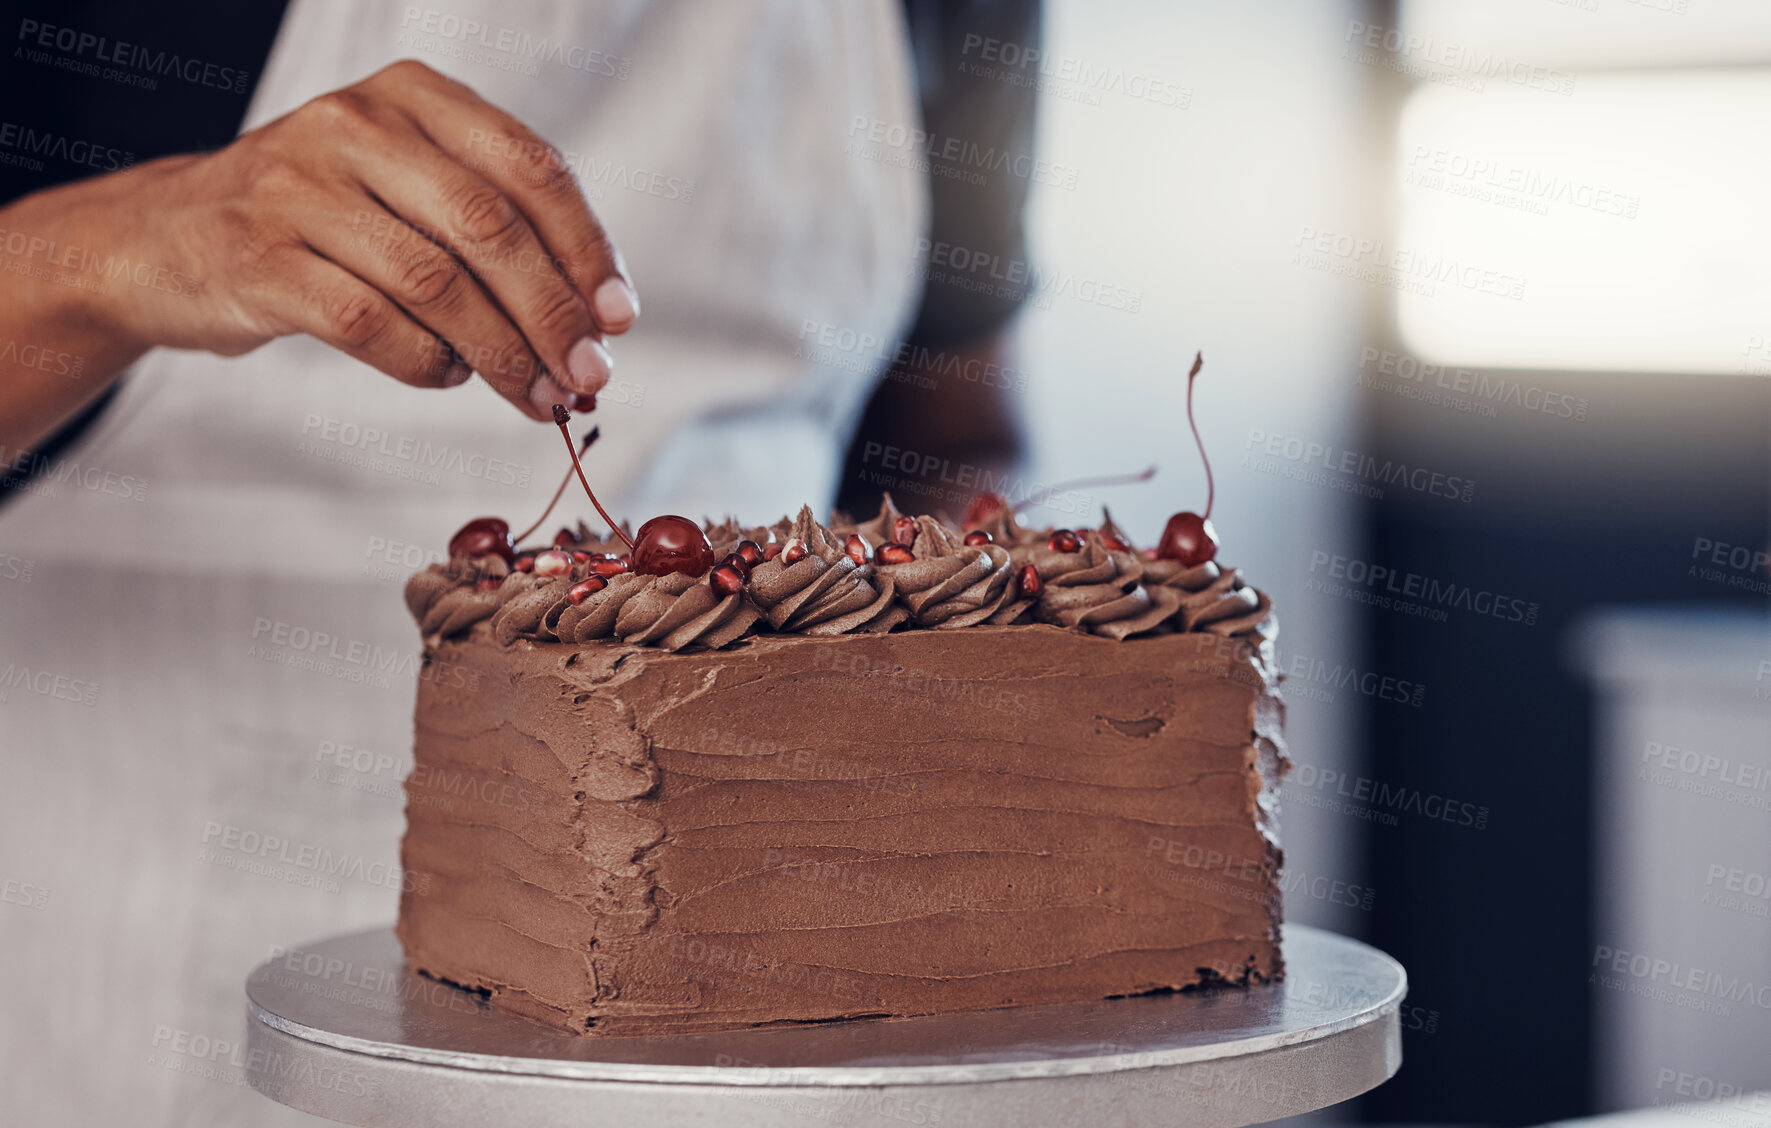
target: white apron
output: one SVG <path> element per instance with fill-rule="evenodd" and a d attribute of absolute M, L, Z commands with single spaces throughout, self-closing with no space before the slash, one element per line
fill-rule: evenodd
<path fill-rule="evenodd" d="M 519 529 L 535 517 L 568 465 L 556 430 L 521 417 L 478 381 L 443 393 L 407 388 L 303 337 L 236 359 L 160 351 L 144 359 L 98 426 L 30 492 L 0 509 L 0 876 L 0 947 L 9 969 L 9 1018 L 0 1035 L 16 1122 L 156 1125 L 309 1123 L 244 1086 L 242 980 L 277 947 L 393 921 L 418 638 L 401 604 L 401 584 L 469 517 L 496 513 Z M 926 220 L 926 188 L 915 171 L 851 157 L 844 148 L 854 121 L 915 124 L 913 80 L 897 0 L 552 3 L 484 0 L 443 8 L 345 0 L 294 0 L 247 118 L 248 128 L 407 56 L 464 81 L 568 152 L 595 210 L 624 252 L 643 305 L 637 329 L 614 341 L 615 375 L 595 417 L 604 434 L 586 467 L 610 511 L 639 520 L 665 511 L 764 522 L 833 496 L 847 432 L 872 387 L 871 375 L 806 360 L 818 331 L 894 340 L 912 313 L 914 246 Z M 563 515 L 595 517 L 569 493 Z"/>

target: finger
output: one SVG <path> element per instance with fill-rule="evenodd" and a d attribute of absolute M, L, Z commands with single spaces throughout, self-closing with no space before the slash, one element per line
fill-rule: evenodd
<path fill-rule="evenodd" d="M 558 151 L 513 116 L 480 98 L 472 89 L 413 62 L 409 68 L 397 64 L 376 76 L 439 149 L 484 176 L 513 200 L 554 255 L 566 265 L 563 272 L 590 301 L 601 330 L 619 335 L 632 326 L 639 313 L 639 300 L 615 244 L 589 207 L 573 172 Z"/>
<path fill-rule="evenodd" d="M 465 382 L 472 373 L 437 338 L 407 316 L 391 300 L 351 272 L 293 243 L 272 252 L 272 276 L 278 280 L 277 308 L 286 330 L 306 333 L 404 383 L 419 387 L 450 387 Z"/>
<path fill-rule="evenodd" d="M 351 214 L 349 225 L 309 216 L 300 226 L 312 247 L 392 299 L 412 319 L 452 346 L 455 357 L 481 373 L 494 390 L 532 414 L 551 412 L 553 383 L 538 380 L 546 371 L 526 339 L 462 262 L 372 200 L 362 199 L 335 207 L 326 215 Z"/>
<path fill-rule="evenodd" d="M 396 131 L 379 151 L 352 150 L 346 158 L 361 185 L 405 221 L 449 248 L 480 280 L 545 368 L 561 376 L 574 391 L 595 392 L 608 382 L 613 361 L 597 338 L 598 328 L 583 296 L 567 281 L 520 210 L 490 182 L 446 156 L 418 134 L 403 135 Z"/>

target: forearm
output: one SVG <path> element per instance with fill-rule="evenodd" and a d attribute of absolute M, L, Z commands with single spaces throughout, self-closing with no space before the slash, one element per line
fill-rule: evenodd
<path fill-rule="evenodd" d="M 156 276 L 156 265 L 136 263 L 128 247 L 106 232 L 119 219 L 116 204 L 155 172 L 151 165 L 138 169 L 59 187 L 22 198 L 0 210 L 0 442 L 6 463 L 36 446 L 110 386 L 152 344 L 119 317 L 120 288 L 169 282 Z"/>

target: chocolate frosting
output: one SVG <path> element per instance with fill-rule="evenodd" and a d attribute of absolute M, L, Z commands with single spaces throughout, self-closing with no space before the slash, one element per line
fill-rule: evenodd
<path fill-rule="evenodd" d="M 807 555 L 790 565 L 779 555 L 754 567 L 746 590 L 772 631 L 830 636 L 855 631 L 886 631 L 904 621 L 910 613 L 894 601 L 896 589 L 890 577 L 881 575 L 872 565 L 857 565 L 836 542 L 834 537 L 814 519 L 808 506 L 786 528 L 782 543 L 805 545 Z"/>
<path fill-rule="evenodd" d="M 1008 550 L 994 544 L 971 546 L 963 545 L 963 536 L 927 516 L 918 518 L 912 546 L 916 559 L 906 564 L 884 565 L 880 569 L 897 585 L 901 602 L 908 610 L 915 626 L 950 629 L 975 625 L 994 615 L 1013 594 L 1014 570 Z"/>
<path fill-rule="evenodd" d="M 420 679 L 402 865 L 427 879 L 402 895 L 398 932 L 413 969 L 490 994 L 493 1003 L 578 1034 L 648 1036 L 882 1015 L 910 1015 L 1062 1002 L 1279 977 L 1281 893 L 1275 806 L 1285 761 L 1277 672 L 1266 648 L 1203 632 L 1155 634 L 1125 643 L 1047 624 L 811 637 L 759 634 L 741 648 L 666 654 L 654 642 L 573 649 L 521 639 L 501 646 L 485 621 L 461 637 L 427 641 L 426 656 L 457 676 Z M 623 606 L 677 587 L 626 575 L 606 590 L 631 590 Z M 680 631 L 648 609 L 646 631 Z M 957 600 L 964 589 L 924 602 L 925 610 Z"/>
<path fill-rule="evenodd" d="M 887 495 L 877 516 L 865 522 L 825 527 L 806 508 L 770 527 L 746 528 L 731 520 L 704 525 L 717 559 L 731 553 L 742 539 L 805 547 L 805 554 L 789 565 L 785 551 L 754 566 L 743 589 L 729 597 L 716 594 L 705 576 L 619 574 L 576 606 L 567 598 L 570 587 L 592 573 L 583 563 L 564 576 L 510 575 L 502 560 L 457 558 L 414 575 L 406 585 L 406 603 L 427 639 L 459 637 L 489 619 L 493 639 L 505 647 L 518 641 L 578 643 L 609 638 L 670 651 L 724 647 L 761 632 L 823 636 L 917 628 L 945 630 L 1042 622 L 1119 640 L 1150 633 L 1203 632 L 1259 643 L 1276 632 L 1268 597 L 1213 561 L 1193 568 L 1139 554 L 1107 515 L 1100 530 L 1083 532 L 1078 552 L 1051 548 L 1052 530 L 1030 530 L 1004 509 L 982 526 L 993 542 L 967 546 L 958 527 L 927 516 L 917 518 L 910 562 L 858 565 L 843 548 L 848 535 L 860 535 L 870 549 L 893 540 L 901 514 Z M 619 540 L 594 542 L 581 524 L 579 549 L 616 554 L 625 547 Z M 1031 564 L 1042 582 L 1037 598 L 1023 596 L 1017 578 Z"/>

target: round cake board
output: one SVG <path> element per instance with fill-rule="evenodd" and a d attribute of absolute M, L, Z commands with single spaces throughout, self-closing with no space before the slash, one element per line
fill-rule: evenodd
<path fill-rule="evenodd" d="M 903 1019 L 863 1020 L 665 1037 L 575 1037 L 500 1011 L 476 995 L 408 972 L 391 928 L 356 933 L 293 949 L 257 968 L 248 979 L 247 1073 L 254 1089 L 279 1102 L 343 1123 L 371 1128 L 449 1128 L 509 1123 L 535 1128 L 625 1124 L 750 1126 L 800 1123 L 947 1125 L 1247 1125 L 1326 1107 L 1367 1091 L 1395 1074 L 1401 1062 L 1399 1011 L 1407 986 L 1399 963 L 1365 944 L 1306 926 L 1288 925 L 1283 939 L 1287 976 L 1276 984 Z"/>

